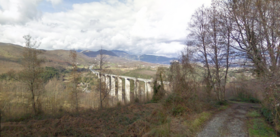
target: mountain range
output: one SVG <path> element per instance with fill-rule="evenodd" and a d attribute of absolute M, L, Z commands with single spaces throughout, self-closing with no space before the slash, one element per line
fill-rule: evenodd
<path fill-rule="evenodd" d="M 176 58 L 170 58 L 158 56 L 148 55 L 143 55 L 139 56 L 130 54 L 124 51 L 114 50 L 111 51 L 107 50 L 102 50 L 102 53 L 106 56 L 106 60 L 109 64 L 114 66 L 118 65 L 124 67 L 149 66 L 156 66 L 160 64 L 169 64 L 169 61 Z M 24 50 L 24 47 L 15 44 L 5 43 L 0 42 L 0 74 L 6 73 L 10 70 L 20 71 L 22 67 L 21 64 L 22 54 Z M 55 67 L 66 67 L 70 65 L 69 50 L 45 50 L 39 49 L 43 52 L 38 56 L 46 61 L 42 66 Z M 97 57 L 100 53 L 100 51 L 95 51 L 83 50 L 85 51 L 79 50 L 81 51 L 77 51 L 77 63 L 81 66 L 88 66 L 97 62 L 99 58 Z"/>
<path fill-rule="evenodd" d="M 124 58 L 130 60 L 134 60 L 146 62 L 160 64 L 170 64 L 170 61 L 174 60 L 178 60 L 178 58 L 171 58 L 163 56 L 147 55 L 146 54 L 142 55 L 133 55 L 128 53 L 124 51 L 118 50 L 102 50 L 102 54 L 111 56 Z M 77 52 L 83 53 L 85 55 L 89 57 L 95 57 L 99 55 L 101 53 L 99 49 L 99 51 L 94 51 L 84 50 L 86 51 L 77 50 Z"/>

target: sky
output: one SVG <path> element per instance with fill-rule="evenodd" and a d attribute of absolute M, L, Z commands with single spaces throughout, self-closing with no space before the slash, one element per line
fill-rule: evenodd
<path fill-rule="evenodd" d="M 192 15 L 199 6 L 209 6 L 212 0 L 0 0 L 0 42 L 24 45 L 23 35 L 30 35 L 33 40 L 41 43 L 39 48 L 49 50 L 61 49 L 90 50 L 95 51 L 101 48 L 108 50 L 122 50 L 136 55 L 147 54 L 173 57 L 177 57 L 186 46 L 187 27 Z"/>

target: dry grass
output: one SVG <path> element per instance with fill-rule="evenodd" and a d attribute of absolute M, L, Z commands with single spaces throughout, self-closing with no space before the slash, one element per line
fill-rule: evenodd
<path fill-rule="evenodd" d="M 5 61 L 0 60 L 0 74 L 3 74 L 9 72 L 11 69 L 17 72 L 21 71 L 22 70 L 22 66 L 18 63 L 17 62 Z"/>
<path fill-rule="evenodd" d="M 147 129 L 144 128 L 148 126 L 145 122 L 140 122 L 142 118 L 144 118 L 151 114 L 157 104 L 154 106 L 150 104 L 136 104 L 134 105 L 126 106 L 107 109 L 97 111 L 95 110 L 88 110 L 83 112 L 78 115 L 70 115 L 64 114 L 64 116 L 60 118 L 50 118 L 43 120 L 34 119 L 23 123 L 21 122 L 8 122 L 2 124 L 2 136 L 14 136 L 18 135 L 29 136 L 115 136 L 119 135 L 126 136 L 130 136 L 134 134 L 143 134 Z"/>
<path fill-rule="evenodd" d="M 255 100 L 256 102 L 257 100 L 261 101 L 264 100 L 264 87 L 262 82 L 261 81 L 253 80 L 250 80 L 246 81 L 238 81 L 232 82 L 228 84 L 227 83 L 226 90 L 226 99 L 240 101 L 245 101 L 247 102 L 258 103 L 253 101 Z"/>

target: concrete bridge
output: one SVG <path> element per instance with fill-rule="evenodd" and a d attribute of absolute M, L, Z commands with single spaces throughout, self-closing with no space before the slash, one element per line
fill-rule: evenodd
<path fill-rule="evenodd" d="M 89 67 L 89 68 L 93 74 L 94 74 L 99 78 L 101 78 L 101 81 L 106 83 L 107 89 L 109 89 L 109 95 L 114 98 L 117 98 L 118 102 L 124 103 L 124 99 L 126 102 L 130 102 L 131 100 L 131 92 L 133 96 L 132 98 L 136 98 L 141 99 L 139 98 L 146 99 L 151 99 L 151 98 L 153 94 L 153 90 L 152 85 L 153 79 L 147 79 L 139 78 L 124 76 L 120 76 L 112 74 L 110 74 L 102 73 L 100 76 L 100 72 L 98 72 L 92 69 L 92 66 Z M 144 84 L 144 90 L 140 91 L 140 82 L 143 82 Z M 169 82 L 164 82 L 165 87 L 168 86 L 169 86 Z M 134 88 L 132 92 L 131 90 L 131 84 L 134 84 Z M 123 99 L 123 94 L 122 89 L 124 89 L 124 97 Z M 123 85 L 123 79 L 124 81 L 124 88 Z M 118 81 L 116 86 L 116 80 Z M 117 86 L 117 91 L 116 89 Z"/>

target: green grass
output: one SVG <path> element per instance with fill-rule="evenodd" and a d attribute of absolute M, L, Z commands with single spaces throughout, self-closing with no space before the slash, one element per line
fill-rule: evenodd
<path fill-rule="evenodd" d="M 186 126 L 187 124 L 188 126 L 189 127 L 191 132 L 196 133 L 198 130 L 199 132 L 199 130 L 205 122 L 211 118 L 212 114 L 209 112 L 203 112 L 199 114 L 194 120 L 185 122 Z"/>
<path fill-rule="evenodd" d="M 196 127 L 200 126 L 211 117 L 211 113 L 207 112 L 204 112 L 200 114 L 199 117 L 196 118 L 192 123 L 192 127 Z"/>
<path fill-rule="evenodd" d="M 261 116 L 260 113 L 259 113 L 255 110 L 253 111 L 251 111 L 247 113 L 247 116 L 250 117 L 257 117 Z"/>
<path fill-rule="evenodd" d="M 252 119 L 249 119 L 247 124 L 248 124 L 249 137 L 275 137 L 277 136 L 276 133 L 272 127 L 266 123 L 266 121 L 262 118 L 258 116 L 261 116 L 260 113 L 255 110 L 253 111 L 251 111 L 247 113 L 247 116 L 251 118 Z"/>

